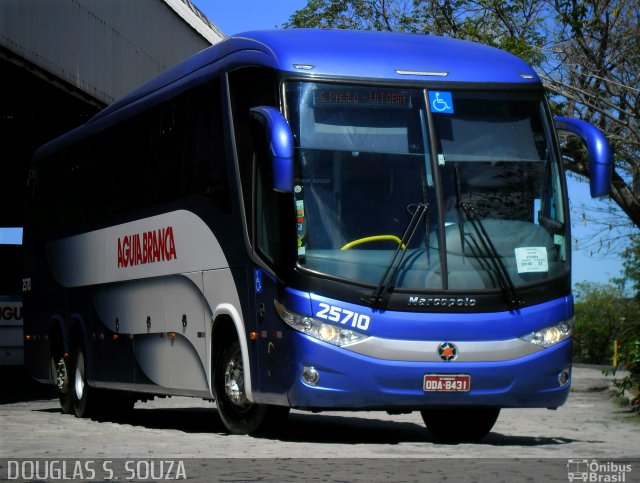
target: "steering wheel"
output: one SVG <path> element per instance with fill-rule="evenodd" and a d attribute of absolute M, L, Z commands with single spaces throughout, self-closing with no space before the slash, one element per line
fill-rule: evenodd
<path fill-rule="evenodd" d="M 389 240 L 394 241 L 404 250 L 407 248 L 400 238 L 394 235 L 376 235 L 374 236 L 370 236 L 354 240 L 344 245 L 340 250 L 347 250 L 356 246 L 366 243 Z"/>

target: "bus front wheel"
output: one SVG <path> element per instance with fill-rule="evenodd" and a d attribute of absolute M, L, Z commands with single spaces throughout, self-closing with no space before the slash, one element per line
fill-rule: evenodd
<path fill-rule="evenodd" d="M 480 440 L 486 436 L 494 426 L 500 412 L 500 408 L 487 407 L 459 407 L 453 408 L 422 410 L 421 414 L 427 428 L 434 438 L 441 442 L 450 443 L 475 442 Z"/>
<path fill-rule="evenodd" d="M 252 403 L 247 398 L 244 385 L 244 367 L 240 345 L 237 339 L 231 340 L 227 339 L 217 351 L 213 377 L 213 385 L 218 413 L 224 425 L 231 434 L 252 434 L 268 431 L 277 427 L 277 424 L 285 419 L 289 411 L 288 407 L 271 406 Z"/>

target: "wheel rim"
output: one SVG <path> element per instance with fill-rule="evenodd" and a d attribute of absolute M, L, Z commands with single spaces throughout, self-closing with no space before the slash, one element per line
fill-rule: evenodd
<path fill-rule="evenodd" d="M 244 385 L 244 372 L 241 352 L 238 347 L 227 360 L 224 371 L 225 393 L 229 401 L 238 409 L 246 409 L 250 404 L 246 396 Z"/>
<path fill-rule="evenodd" d="M 79 352 L 76 363 L 75 376 L 75 380 L 74 384 L 76 396 L 78 400 L 82 399 L 84 392 L 84 388 L 85 384 L 84 379 L 85 374 L 84 365 L 84 358 L 82 352 Z"/>
<path fill-rule="evenodd" d="M 60 357 L 60 360 L 56 363 L 52 358 L 52 362 L 54 373 L 55 383 L 59 391 L 64 394 L 68 393 L 69 387 L 69 379 L 67 369 L 67 365 L 64 359 Z"/>

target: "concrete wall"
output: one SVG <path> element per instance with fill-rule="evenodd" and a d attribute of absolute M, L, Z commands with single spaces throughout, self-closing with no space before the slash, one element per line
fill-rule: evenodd
<path fill-rule="evenodd" d="M 187 57 L 220 40 L 224 36 L 215 26 L 202 17 L 188 0 L 1 0 L 0 5 L 0 46 L 104 103 L 109 104 L 134 88 Z"/>

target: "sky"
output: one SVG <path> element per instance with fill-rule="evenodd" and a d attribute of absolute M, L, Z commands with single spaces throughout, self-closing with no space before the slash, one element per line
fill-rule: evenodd
<path fill-rule="evenodd" d="M 278 27 L 285 23 L 296 10 L 303 8 L 307 4 L 306 0 L 191 0 L 223 33 L 229 36 L 243 31 L 271 29 Z"/>
<path fill-rule="evenodd" d="M 582 221 L 582 203 L 587 210 L 591 207 L 602 207 L 602 201 L 590 199 L 589 184 L 585 181 L 578 181 L 569 176 L 568 183 L 568 191 L 571 207 L 572 227 L 572 277 L 574 287 L 577 282 L 586 281 L 601 283 L 607 283 L 612 277 L 621 277 L 622 265 L 623 261 L 617 252 L 605 256 L 596 252 L 592 254 L 593 248 L 588 248 L 584 250 L 576 249 L 576 239 L 579 246 L 585 245 L 590 236 L 597 228 L 588 223 L 585 225 Z M 623 214 L 619 216 L 627 216 Z"/>
<path fill-rule="evenodd" d="M 306 6 L 306 0 L 191 0 L 223 33 L 228 36 L 245 31 L 277 28 L 286 22 L 295 11 Z M 588 281 L 600 283 L 607 283 L 610 278 L 619 276 L 622 268 L 622 261 L 616 253 L 605 257 L 598 254 L 591 255 L 590 250 L 576 250 L 573 242 L 573 282 Z M 569 196 L 572 200 L 572 206 L 578 207 L 584 203 L 591 204 L 588 192 L 588 184 L 569 179 Z M 581 216 L 581 210 L 573 210 L 572 227 L 574 238 L 582 239 L 586 238 L 591 227 L 585 226 L 580 222 Z M 21 238 L 21 231 L 0 229 L 0 243 L 19 243 Z"/>

